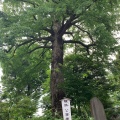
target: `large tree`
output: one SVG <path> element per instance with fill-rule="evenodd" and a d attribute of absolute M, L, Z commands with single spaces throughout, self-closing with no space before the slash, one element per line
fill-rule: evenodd
<path fill-rule="evenodd" d="M 86 50 L 86 55 L 97 53 L 103 59 L 107 58 L 111 51 L 114 51 L 114 46 L 118 42 L 114 39 L 112 31 L 117 29 L 116 25 L 116 15 L 115 11 L 119 5 L 119 0 L 86 0 L 88 1 L 80 0 L 75 0 L 77 1 L 71 0 L 4 0 L 3 12 L 5 13 L 0 13 L 1 17 L 0 26 L 1 28 L 0 33 L 0 37 L 5 52 L 12 52 L 13 56 L 15 55 L 17 49 L 24 45 L 28 44 L 28 53 L 34 52 L 39 49 L 45 50 L 46 49 L 51 49 L 51 75 L 50 86 L 52 109 L 53 113 L 61 111 L 61 106 L 60 101 L 65 95 L 63 91 L 60 86 L 64 79 L 61 69 L 63 64 L 64 45 L 69 43 L 70 44 L 77 44 Z"/>

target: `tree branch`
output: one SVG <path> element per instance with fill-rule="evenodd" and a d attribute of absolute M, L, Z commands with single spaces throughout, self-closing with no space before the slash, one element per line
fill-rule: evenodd
<path fill-rule="evenodd" d="M 31 46 L 37 41 L 34 41 L 30 43 L 28 47 L 29 49 L 30 47 Z"/>
<path fill-rule="evenodd" d="M 29 53 L 31 53 L 38 49 L 42 48 L 46 48 L 51 49 L 53 47 L 51 46 L 39 46 L 35 48 L 28 52 Z"/>
<path fill-rule="evenodd" d="M 11 51 L 14 46 L 11 46 L 8 50 L 4 49 L 4 53 L 5 51 L 7 53 Z"/>
<path fill-rule="evenodd" d="M 18 44 L 14 45 L 17 47 L 15 48 L 19 48 L 19 47 L 29 43 L 33 41 L 32 39 L 28 40 L 27 40 L 21 43 L 22 44 Z"/>
<path fill-rule="evenodd" d="M 66 22 L 63 26 L 62 24 L 62 28 L 61 26 L 59 33 L 60 31 L 60 35 L 61 37 L 72 24 L 71 23 L 75 18 L 76 20 L 76 15 L 74 13 Z"/>
<path fill-rule="evenodd" d="M 9 52 L 11 51 L 14 46 L 15 48 L 13 53 L 15 53 L 16 50 L 21 46 L 29 43 L 32 42 L 32 38 L 31 40 L 28 40 L 20 44 L 13 45 L 7 50 L 3 50 L 8 53 Z"/>
<path fill-rule="evenodd" d="M 64 43 L 73 43 L 82 45 L 86 50 L 89 56 L 90 53 L 89 52 L 89 47 L 94 46 L 96 45 L 94 44 L 89 44 L 87 45 L 83 43 L 80 41 L 66 40 L 68 41 L 64 41 Z"/>
<path fill-rule="evenodd" d="M 47 37 L 43 37 L 37 38 L 33 36 L 31 36 L 32 39 L 31 40 L 41 41 L 44 40 L 48 41 L 52 41 L 52 40 L 51 36 Z"/>
<path fill-rule="evenodd" d="M 73 43 L 77 44 L 75 43 L 80 44 L 84 47 L 85 47 L 87 46 L 83 43 L 79 41 L 67 40 L 68 41 L 64 41 L 64 43 Z"/>
<path fill-rule="evenodd" d="M 74 33 L 72 32 L 65 32 L 65 34 L 68 34 L 72 35 Z"/>
<path fill-rule="evenodd" d="M 48 41 L 43 45 L 45 46 L 39 46 L 28 52 L 30 53 L 40 48 L 45 48 L 52 49 L 52 46 L 47 46 L 47 43 L 50 41 Z"/>
<path fill-rule="evenodd" d="M 95 44 L 89 44 L 87 45 L 80 41 L 66 40 L 68 41 L 64 41 L 64 43 L 73 43 L 83 45 L 81 46 L 85 47 L 95 46 Z"/>
<path fill-rule="evenodd" d="M 87 33 L 88 36 L 92 41 L 93 44 L 94 42 L 92 35 L 87 31 L 76 25 L 72 25 L 76 27 L 81 31 Z"/>
<path fill-rule="evenodd" d="M 44 49 L 40 55 L 40 58 L 43 58 L 45 53 L 49 50 L 47 50 L 45 51 Z M 35 69 L 41 62 L 42 64 L 43 59 L 39 59 L 41 60 L 32 68 Z"/>
<path fill-rule="evenodd" d="M 49 32 L 51 35 L 53 33 L 52 29 L 45 28 L 42 30 Z"/>
<path fill-rule="evenodd" d="M 31 42 L 33 41 L 31 40 L 27 40 L 29 41 L 26 41 L 20 44 L 14 45 L 16 46 L 10 46 L 12 47 L 8 50 L 4 52 L 8 52 L 6 53 L 10 52 L 13 47 L 15 47 L 14 51 L 13 52 L 13 57 L 14 55 L 14 54 L 18 48 L 22 46 Z"/>
<path fill-rule="evenodd" d="M 11 46 L 8 50 L 3 50 L 8 53 L 9 52 L 11 51 L 14 46 L 15 48 L 13 52 L 13 55 L 15 53 L 18 48 L 26 44 L 30 43 L 31 44 L 27 47 L 29 47 L 33 44 L 38 41 L 46 40 L 48 44 L 49 41 L 51 41 L 51 37 L 46 37 L 36 38 L 33 36 L 28 36 L 31 38 L 28 40 L 24 40 L 22 43 Z M 51 48 L 51 46 L 41 46 L 38 48 Z"/>
<path fill-rule="evenodd" d="M 23 0 L 21 1 L 32 5 L 35 7 L 36 6 L 34 5 L 39 6 L 37 3 L 26 0 Z M 19 0 L 19 1 L 20 1 L 21 0 Z"/>

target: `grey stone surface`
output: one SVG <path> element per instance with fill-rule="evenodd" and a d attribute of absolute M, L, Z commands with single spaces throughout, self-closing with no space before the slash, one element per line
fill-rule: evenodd
<path fill-rule="evenodd" d="M 96 97 L 95 97 L 91 99 L 90 102 L 92 115 L 94 119 L 95 120 L 107 120 L 106 117 L 103 105 L 100 100 Z"/>

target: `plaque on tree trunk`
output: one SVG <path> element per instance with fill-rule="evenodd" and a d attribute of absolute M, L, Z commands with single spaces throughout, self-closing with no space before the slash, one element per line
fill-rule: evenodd
<path fill-rule="evenodd" d="M 95 97 L 93 98 L 92 98 L 90 102 L 91 106 L 91 109 L 92 115 L 94 119 L 95 120 L 107 120 L 106 117 L 103 105 L 99 99 Z"/>

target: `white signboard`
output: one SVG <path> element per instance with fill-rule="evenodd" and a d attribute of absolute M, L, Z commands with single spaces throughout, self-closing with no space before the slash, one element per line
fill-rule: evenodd
<path fill-rule="evenodd" d="M 65 98 L 61 100 L 62 105 L 63 115 L 64 120 L 72 120 L 71 117 L 71 112 L 70 103 L 70 99 L 66 98 Z"/>

